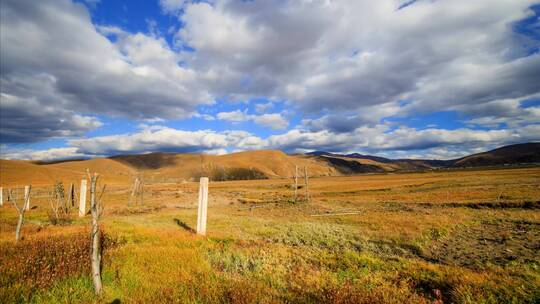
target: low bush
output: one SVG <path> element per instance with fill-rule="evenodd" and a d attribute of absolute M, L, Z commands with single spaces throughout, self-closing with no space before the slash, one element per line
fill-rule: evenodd
<path fill-rule="evenodd" d="M 86 230 L 68 235 L 54 236 L 43 236 L 26 240 L 18 243 L 6 243 L 0 244 L 0 303 L 27 302 L 37 290 L 48 287 L 59 280 L 72 276 L 85 275 L 90 276 L 90 234 Z M 107 237 L 103 237 L 102 249 L 110 246 L 111 242 Z"/>

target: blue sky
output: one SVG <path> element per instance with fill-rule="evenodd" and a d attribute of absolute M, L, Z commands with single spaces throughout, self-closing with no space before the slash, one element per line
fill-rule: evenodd
<path fill-rule="evenodd" d="M 319 150 L 368 153 L 391 157 L 453 158 L 509 144 L 540 140 L 540 5 L 538 1 L 399 1 L 303 1 L 163 0 L 149 1 L 63 0 L 55 1 L 5 0 L 1 5 L 0 158 L 43 160 L 163 151 L 217 154 L 256 149 L 280 149 L 291 153 Z"/>

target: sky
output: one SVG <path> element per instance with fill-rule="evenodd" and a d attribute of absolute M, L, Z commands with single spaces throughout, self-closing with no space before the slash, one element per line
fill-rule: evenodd
<path fill-rule="evenodd" d="M 422 158 L 451 159 L 509 144 L 540 141 L 540 1 L 518 0 L 203 0 L 124 0 L 0 0 L 0 159 L 53 160 L 155 152 L 204 153 L 219 154 L 258 149 L 279 149 L 289 153 L 301 153 L 318 150 L 340 153 L 356 152 L 396 158 Z"/>

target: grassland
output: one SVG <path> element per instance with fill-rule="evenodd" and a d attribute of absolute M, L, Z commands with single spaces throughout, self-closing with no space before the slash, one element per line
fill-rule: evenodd
<path fill-rule="evenodd" d="M 385 303 L 540 303 L 540 168 L 519 169 L 364 175 L 345 177 L 323 177 L 310 179 L 310 203 L 292 203 L 291 179 L 215 182 L 211 184 L 206 238 L 193 234 L 196 222 L 198 183 L 146 183 L 144 206 L 128 207 L 129 185 L 126 178 L 110 184 L 104 197 L 105 209 L 102 226 L 106 234 L 103 272 L 104 294 L 100 299 L 93 295 L 87 250 L 89 219 L 74 218 L 70 225 L 52 226 L 47 216 L 46 185 L 36 186 L 32 203 L 35 208 L 28 212 L 23 232 L 24 240 L 15 246 L 16 210 L 10 206 L 0 207 L 0 302 L 65 303 Z"/>

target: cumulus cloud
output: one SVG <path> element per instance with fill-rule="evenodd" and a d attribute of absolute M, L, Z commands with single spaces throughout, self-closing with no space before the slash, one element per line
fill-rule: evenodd
<path fill-rule="evenodd" d="M 134 34 L 113 25 L 93 25 L 86 5 L 65 0 L 51 1 L 5 0 L 0 3 L 0 85 L 2 122 L 0 128 L 2 142 L 34 142 L 53 137 L 79 136 L 102 125 L 96 116 L 121 116 L 150 122 L 197 117 L 210 120 L 215 116 L 197 113 L 198 106 L 223 100 L 248 102 L 260 98 L 282 101 L 304 119 L 302 125 L 279 135 L 263 139 L 248 133 L 205 131 L 189 132 L 165 128 L 111 136 L 71 140 L 70 144 L 84 154 L 139 152 L 161 149 L 177 149 L 181 151 L 218 151 L 259 147 L 281 148 L 290 151 L 317 149 L 340 151 L 363 149 L 367 151 L 404 151 L 427 150 L 436 155 L 461 144 L 464 149 L 475 149 L 479 146 L 538 139 L 538 107 L 523 107 L 523 99 L 540 96 L 540 53 L 531 51 L 540 47 L 540 42 L 515 31 L 516 22 L 535 15 L 530 8 L 537 0 L 494 1 L 487 0 L 417 1 L 385 0 L 302 1 L 160 0 L 162 11 L 179 19 L 172 47 L 157 31 Z M 422 130 L 382 124 L 383 118 L 450 110 L 466 115 L 470 127 L 456 130 L 430 128 Z M 286 129 L 289 125 L 283 113 L 266 113 L 272 106 L 268 103 L 255 106 L 256 115 L 240 111 L 218 113 L 214 118 L 234 122 L 248 121 L 277 130 Z M 492 130 L 475 130 L 476 125 Z"/>
<path fill-rule="evenodd" d="M 270 127 L 271 128 L 277 130 L 285 129 L 288 125 L 287 121 L 281 114 L 277 113 L 273 113 L 271 114 L 253 115 L 251 116 L 254 122 L 257 124 Z"/>
<path fill-rule="evenodd" d="M 372 127 L 361 127 L 346 133 L 335 133 L 327 130 L 315 131 L 304 131 L 297 129 L 278 135 L 271 136 L 267 139 L 269 147 L 291 151 L 302 152 L 316 150 L 323 150 L 333 152 L 362 152 L 397 156 L 401 150 L 403 155 L 427 157 L 436 149 L 441 150 L 460 150 L 462 155 L 467 154 L 468 151 L 478 150 L 510 144 L 533 141 L 540 141 L 540 125 L 534 125 L 513 129 L 489 130 L 477 130 L 466 128 L 451 130 L 431 128 L 421 130 L 405 127 L 400 127 L 393 129 L 387 125 L 377 125 Z"/>
<path fill-rule="evenodd" d="M 481 104 L 474 105 L 456 106 L 457 109 L 464 108 L 460 111 L 472 118 L 465 122 L 471 125 L 475 125 L 493 128 L 497 128 L 502 125 L 512 128 L 540 123 L 540 106 L 523 107 L 523 103 L 527 100 L 538 100 L 540 96 L 536 95 L 537 96 L 530 96 L 524 99 L 503 99 Z"/>
<path fill-rule="evenodd" d="M 236 111 L 225 112 L 221 112 L 216 115 L 218 119 L 236 123 L 248 121 L 252 121 L 257 124 L 268 127 L 275 130 L 281 130 L 287 128 L 288 122 L 280 113 L 276 113 L 257 115 L 253 115 L 249 114 L 245 111 L 235 110 Z"/>
<path fill-rule="evenodd" d="M 69 141 L 69 145 L 77 148 L 79 152 L 88 155 L 107 155 L 133 153 L 142 153 L 160 151 L 180 152 L 184 153 L 203 152 L 222 151 L 227 148 L 233 147 L 246 148 L 246 149 L 257 148 L 260 143 L 249 133 L 242 131 L 229 131 L 217 132 L 209 130 L 191 131 L 186 131 L 160 126 L 145 127 L 145 128 L 139 132 L 128 134 L 105 136 L 83 139 L 75 139 Z"/>
<path fill-rule="evenodd" d="M 183 9 L 185 5 L 190 1 L 188 0 L 159 0 L 159 3 L 162 10 L 166 13 L 173 14 L 177 14 L 179 11 Z"/>
<path fill-rule="evenodd" d="M 399 10 L 402 1 L 282 1 L 276 4 L 262 1 L 248 1 L 244 2 L 221 0 L 212 5 L 204 2 L 187 5 L 181 19 L 186 25 L 178 32 L 178 38 L 184 43 L 196 49 L 197 56 L 191 63 L 199 68 L 216 67 L 233 79 L 246 75 L 250 75 L 250 86 L 243 86 L 222 82 L 229 92 L 256 95 L 280 96 L 294 101 L 305 110 L 315 112 L 322 109 L 355 111 L 357 107 L 382 104 L 407 99 L 415 100 L 409 111 L 430 111 L 443 109 L 458 104 L 464 105 L 482 103 L 507 98 L 517 98 L 539 92 L 540 72 L 540 55 L 525 56 L 530 47 L 538 46 L 538 41 L 531 40 L 513 31 L 512 23 L 527 17 L 533 13 L 529 8 L 535 1 L 469 1 L 418 1 Z"/>
<path fill-rule="evenodd" d="M 262 113 L 266 112 L 274 107 L 274 105 L 272 102 L 269 102 L 265 103 L 260 103 L 255 105 L 255 109 L 257 113 Z"/>
<path fill-rule="evenodd" d="M 188 118 L 196 106 L 213 100 L 207 91 L 198 84 L 196 73 L 179 65 L 180 56 L 169 48 L 164 39 L 141 34 L 127 34 L 116 28 L 101 28 L 101 32 L 105 32 L 109 35 L 119 35 L 115 44 L 96 30 L 85 6 L 65 0 L 57 1 L 21 1 L 7 0 L 0 3 L 1 25 L 0 48 L 1 94 L 22 100 L 32 100 L 42 107 L 52 107 L 62 111 L 126 116 L 132 118 Z M 34 127 L 38 130 L 56 129 L 55 125 L 43 123 Z M 29 140 L 41 138 L 29 132 L 20 134 Z M 19 104 L 18 114 L 30 113 Z M 31 120 L 32 116 L 20 116 L 24 120 Z M 2 101 L 1 112 L 7 111 Z M 51 136 L 57 136 L 54 130 Z"/>
<path fill-rule="evenodd" d="M 101 121 L 95 117 L 79 115 L 72 111 L 47 105 L 43 105 L 37 100 L 33 98 L 22 98 L 4 93 L 0 93 L 1 106 L 0 115 L 0 143 L 23 143 L 39 141 L 53 137 L 73 137 L 80 136 L 103 125 Z"/>
<path fill-rule="evenodd" d="M 323 150 L 331 152 L 362 152 L 397 158 L 454 158 L 509 144 L 534 141 L 540 141 L 540 125 L 530 125 L 522 128 L 498 130 L 477 130 L 466 128 L 450 130 L 432 128 L 421 130 L 403 127 L 393 129 L 389 126 L 380 124 L 370 127 L 364 126 L 349 132 L 335 133 L 327 130 L 313 131 L 294 129 L 284 133 L 263 138 L 241 130 L 225 131 L 220 132 L 209 130 L 187 131 L 161 126 L 142 126 L 141 130 L 134 133 L 69 140 L 69 148 L 53 149 L 38 151 L 27 150 L 2 152 L 2 158 L 48 159 L 71 157 L 88 157 L 106 155 L 142 153 L 160 151 L 186 153 L 202 153 L 222 154 L 226 152 L 263 149 L 279 149 L 289 152 L 307 152 L 315 150 Z"/>
<path fill-rule="evenodd" d="M 9 151 L 2 153 L 2 159 L 20 159 L 29 160 L 52 161 L 56 160 L 79 159 L 89 157 L 86 154 L 78 152 L 78 149 L 74 147 L 68 147 L 66 148 L 54 148 L 43 150 L 35 150 L 25 149 L 21 150 Z"/>
<path fill-rule="evenodd" d="M 238 110 L 234 110 L 236 111 L 225 112 L 221 112 L 217 114 L 217 118 L 221 120 L 224 120 L 232 122 L 243 122 L 249 120 L 249 114 L 248 116 L 245 112 Z"/>
<path fill-rule="evenodd" d="M 336 133 L 343 133 L 350 132 L 362 126 L 371 126 L 379 124 L 383 118 L 398 115 L 402 108 L 396 103 L 388 103 L 386 104 L 372 106 L 358 107 L 356 113 L 351 115 L 351 112 L 341 111 L 325 115 L 315 119 L 305 119 L 302 121 L 303 127 L 311 131 L 316 131 L 327 130 Z"/>
<path fill-rule="evenodd" d="M 194 113 L 193 116 L 193 117 L 197 118 L 201 118 L 205 120 L 210 121 L 216 120 L 217 119 L 213 116 L 209 114 Z"/>

